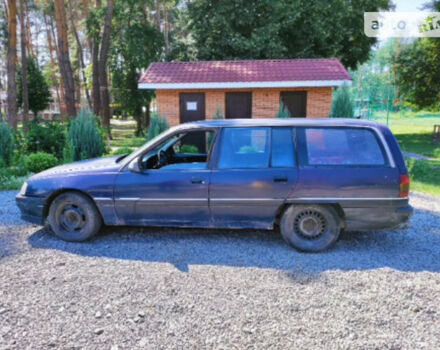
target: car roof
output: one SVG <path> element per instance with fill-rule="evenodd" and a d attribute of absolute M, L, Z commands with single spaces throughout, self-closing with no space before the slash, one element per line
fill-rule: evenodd
<path fill-rule="evenodd" d="M 250 119 L 227 119 L 205 120 L 198 121 L 181 124 L 177 127 L 183 129 L 205 127 L 239 127 L 241 126 L 246 127 L 251 126 L 255 127 L 262 126 L 358 126 L 377 127 L 381 124 L 367 120 L 354 119 L 334 118 L 254 118 Z"/>

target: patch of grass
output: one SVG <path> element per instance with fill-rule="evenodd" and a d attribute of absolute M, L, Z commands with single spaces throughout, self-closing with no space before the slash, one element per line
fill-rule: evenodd
<path fill-rule="evenodd" d="M 394 133 L 397 140 L 402 150 L 403 151 L 412 152 L 431 157 L 438 157 L 440 153 L 440 143 L 434 144 L 432 141 L 432 133 L 410 133 L 404 134 Z"/>
<path fill-rule="evenodd" d="M 146 142 L 144 137 L 138 137 L 134 136 L 136 128 L 136 122 L 131 119 L 125 120 L 119 120 L 111 119 L 112 134 L 113 140 L 110 141 L 110 144 L 113 149 L 124 147 L 136 148 L 142 146 Z"/>
<path fill-rule="evenodd" d="M 421 159 L 417 160 L 406 158 L 405 160 L 407 164 L 409 170 L 411 182 L 410 185 L 411 190 L 429 193 L 435 195 L 440 195 L 440 160 L 436 161 L 430 161 Z"/>
<path fill-rule="evenodd" d="M 416 153 L 431 157 L 439 157 L 440 153 L 440 143 L 436 144 L 432 142 L 433 125 L 440 125 L 440 113 L 418 112 L 405 111 L 403 112 L 391 112 L 389 118 L 388 125 L 395 136 L 402 150 L 404 151 Z M 375 112 L 374 120 L 386 124 L 386 111 Z"/>
<path fill-rule="evenodd" d="M 144 137 L 130 137 L 129 138 L 119 139 L 114 139 L 110 141 L 110 143 L 111 147 L 125 147 L 136 148 L 141 146 L 146 142 Z"/>
<path fill-rule="evenodd" d="M 19 172 L 12 168 L 0 168 L 0 190 L 15 190 L 20 189 L 23 184 L 31 174 L 23 175 Z"/>

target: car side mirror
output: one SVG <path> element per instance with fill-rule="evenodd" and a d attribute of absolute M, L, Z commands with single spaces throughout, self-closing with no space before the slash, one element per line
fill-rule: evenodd
<path fill-rule="evenodd" d="M 128 167 L 129 171 L 137 173 L 141 173 L 142 172 L 140 167 L 139 164 L 139 158 L 136 157 L 130 162 Z"/>

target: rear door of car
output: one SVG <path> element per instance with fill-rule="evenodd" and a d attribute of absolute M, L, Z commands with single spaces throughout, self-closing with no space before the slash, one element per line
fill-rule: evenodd
<path fill-rule="evenodd" d="M 361 205 L 374 205 L 373 199 L 381 200 L 388 198 L 397 198 L 399 193 L 399 171 L 380 133 L 373 128 L 359 127 L 299 127 L 296 132 L 300 171 L 298 184 L 296 188 L 294 197 L 309 198 L 318 202 L 329 198 L 341 203 L 347 204 L 350 200 Z M 364 199 L 370 199 L 370 204 L 367 203 Z M 358 205 L 352 203 L 348 205 Z"/>
<path fill-rule="evenodd" d="M 293 128 L 289 127 L 227 127 L 222 130 L 220 139 L 216 146 L 216 158 L 211 175 L 210 188 L 210 208 L 213 226 L 250 227 L 271 227 L 278 209 L 295 186 L 298 176 Z"/>

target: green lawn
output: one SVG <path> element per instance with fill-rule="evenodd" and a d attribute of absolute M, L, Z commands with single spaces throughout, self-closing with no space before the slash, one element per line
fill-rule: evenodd
<path fill-rule="evenodd" d="M 434 144 L 432 141 L 433 126 L 436 124 L 440 125 L 440 113 L 435 114 L 422 112 L 418 113 L 403 113 L 398 112 L 394 113 L 390 113 L 388 124 L 390 128 L 396 137 L 402 150 L 404 151 L 416 153 L 431 157 L 440 158 L 440 143 Z M 386 123 L 386 112 L 376 112 L 374 120 L 382 123 Z"/>
<path fill-rule="evenodd" d="M 142 146 L 146 142 L 145 137 L 138 137 L 134 136 L 136 128 L 136 122 L 131 119 L 125 121 L 121 120 L 111 119 L 112 138 L 113 138 L 110 142 L 111 147 L 113 151 L 121 147 L 127 147 L 136 148 Z"/>
<path fill-rule="evenodd" d="M 410 173 L 411 182 L 410 185 L 411 190 L 428 193 L 436 195 L 440 195 L 440 160 L 431 161 L 423 160 L 419 160 L 416 169 L 412 169 L 407 158 L 406 160 Z"/>
<path fill-rule="evenodd" d="M 419 191 L 437 195 L 440 195 L 440 143 L 436 144 L 432 142 L 433 125 L 440 124 L 440 113 L 416 112 L 407 112 L 390 113 L 388 123 L 400 146 L 403 151 L 415 153 L 434 158 L 438 160 L 425 160 L 419 161 L 419 167 L 424 167 L 423 171 L 419 171 L 410 169 L 411 181 L 411 190 Z M 386 123 L 386 112 L 376 112 L 374 119 L 379 122 Z"/>

